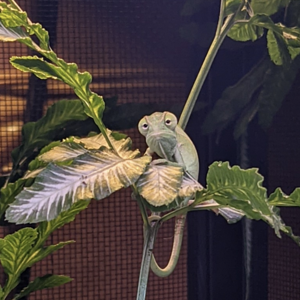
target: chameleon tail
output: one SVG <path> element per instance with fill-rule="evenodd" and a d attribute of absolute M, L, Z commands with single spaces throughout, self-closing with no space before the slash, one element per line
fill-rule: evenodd
<path fill-rule="evenodd" d="M 161 268 L 157 263 L 155 259 L 154 254 L 152 254 L 151 265 L 151 269 L 157 276 L 162 277 L 166 277 L 170 275 L 174 270 L 177 264 L 181 248 L 182 241 L 185 222 L 186 218 L 186 214 L 184 215 L 177 216 L 175 220 L 174 237 L 172 250 L 169 261 L 166 267 L 165 268 Z"/>

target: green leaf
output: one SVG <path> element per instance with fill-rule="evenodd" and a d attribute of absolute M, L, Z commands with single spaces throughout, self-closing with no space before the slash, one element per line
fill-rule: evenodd
<path fill-rule="evenodd" d="M 13 9 L 7 5 L 2 3 L 1 4 L 1 8 L 0 19 L 4 26 L 7 27 L 13 27 L 26 26 L 28 23 L 27 15 L 26 12 Z"/>
<path fill-rule="evenodd" d="M 33 280 L 35 281 L 31 281 L 27 287 L 22 290 L 19 294 L 15 296 L 14 300 L 17 300 L 27 296 L 28 295 L 33 292 L 44 289 L 56 287 L 67 283 L 73 280 L 73 279 L 67 276 L 49 274 L 42 277 L 38 277 Z"/>
<path fill-rule="evenodd" d="M 284 101 L 285 97 L 294 81 L 300 67 L 300 58 L 298 57 L 286 66 L 278 66 L 271 63 L 265 73 L 261 89 L 258 95 L 258 101 L 260 105 L 258 113 L 258 122 L 263 128 L 267 128 L 271 125 L 273 118 L 277 112 L 280 108 L 283 101 Z"/>
<path fill-rule="evenodd" d="M 37 23 L 33 23 L 35 24 L 31 24 L 29 28 L 29 33 L 30 35 L 34 34 L 37 36 L 41 43 L 40 45 L 42 49 L 47 50 L 49 49 L 49 35 L 47 31 L 43 28 L 41 24 Z"/>
<path fill-rule="evenodd" d="M 152 163 L 147 169 L 143 175 L 141 176 L 136 184 L 139 193 L 147 202 L 156 207 L 168 205 L 172 203 L 177 197 L 182 182 L 183 172 L 182 168 L 178 166 L 169 165 L 167 161 L 163 160 L 162 164 L 160 159 Z"/>
<path fill-rule="evenodd" d="M 101 118 L 102 120 L 102 117 L 104 109 L 104 104 L 103 97 L 100 96 L 95 93 L 91 93 L 91 96 L 89 97 L 89 101 L 91 105 L 91 107 L 94 112 L 95 116 L 97 116 L 97 118 Z M 93 114 L 92 116 L 89 110 L 85 110 L 86 114 L 93 118 Z"/>
<path fill-rule="evenodd" d="M 295 207 L 300 207 L 300 188 L 296 188 L 290 196 L 284 194 L 280 188 L 277 188 L 269 197 L 268 202 L 270 205 L 277 206 L 281 206 L 288 207 L 286 206 Z"/>
<path fill-rule="evenodd" d="M 30 72 L 36 75 L 38 78 L 43 79 L 47 79 L 49 78 L 57 80 L 58 79 L 62 81 L 64 81 L 65 74 L 63 73 L 61 68 L 54 65 L 54 64 L 44 61 L 44 59 L 36 56 L 29 56 L 25 57 L 12 57 L 10 60 L 11 63 L 15 68 L 24 72 Z M 70 81 L 69 79 L 68 82 Z"/>
<path fill-rule="evenodd" d="M 236 13 L 241 4 L 241 0 L 226 0 L 225 3 L 225 11 L 224 15 L 227 16 L 231 14 Z"/>
<path fill-rule="evenodd" d="M 49 255 L 58 250 L 69 244 L 74 243 L 74 241 L 70 240 L 71 241 L 60 242 L 57 244 L 42 248 L 37 249 L 37 247 L 36 247 L 33 249 L 28 257 L 27 263 L 27 267 L 31 267 L 36 263 L 42 260 Z"/>
<path fill-rule="evenodd" d="M 263 29 L 257 26 L 253 25 L 249 22 L 235 24 L 230 30 L 227 35 L 232 39 L 238 41 L 250 41 L 248 40 L 254 41 L 263 36 Z"/>
<path fill-rule="evenodd" d="M 248 126 L 253 119 L 256 115 L 259 109 L 260 104 L 258 100 L 259 99 L 252 99 L 252 100 L 243 110 L 237 120 L 234 129 L 234 133 L 233 133 L 235 140 L 236 140 L 241 137 L 242 134 L 247 131 Z"/>
<path fill-rule="evenodd" d="M 62 130 L 69 122 L 73 122 L 75 120 L 83 120 L 88 119 L 86 115 L 83 111 L 82 103 L 78 100 L 61 100 L 51 106 L 47 111 L 46 115 L 42 118 L 36 122 L 30 122 L 24 125 L 22 129 L 22 143 L 19 147 L 14 149 L 12 153 L 13 160 L 15 166 L 26 157 L 38 152 L 41 148 L 47 145 L 54 140 L 56 136 L 61 134 Z"/>
<path fill-rule="evenodd" d="M 262 185 L 263 179 L 256 168 L 243 170 L 238 166 L 229 167 L 228 162 L 214 162 L 209 168 L 207 176 L 207 193 L 206 197 L 210 197 L 220 204 L 242 211 L 248 218 L 265 221 L 273 228 L 277 236 L 281 238 L 280 230 L 292 238 L 296 242 L 300 245 L 300 239 L 292 233 L 291 228 L 285 225 L 280 216 L 278 210 L 267 201 L 266 190 Z"/>
<path fill-rule="evenodd" d="M 214 194 L 214 200 L 221 204 L 228 205 L 235 208 L 244 210 L 248 217 L 260 219 L 262 215 L 271 215 L 271 210 L 266 201 L 266 189 L 262 185 L 263 177 L 259 174 L 255 168 L 246 170 L 241 169 L 237 166 L 230 167 L 228 163 L 214 162 L 209 168 L 207 176 L 207 188 L 208 192 Z"/>
<path fill-rule="evenodd" d="M 138 158 L 139 152 L 127 149 L 131 143 L 130 139 L 123 140 L 118 155 L 113 151 L 103 147 L 98 151 L 90 151 L 75 158 L 70 166 L 58 166 L 51 163 L 37 176 L 33 185 L 29 188 L 24 190 L 16 197 L 16 201 L 6 210 L 6 217 L 10 222 L 23 223 L 35 223 L 56 218 L 60 212 L 68 210 L 72 204 L 81 199 L 89 199 L 94 198 L 98 200 L 103 199 L 117 190 L 133 184 L 144 171 L 151 159 L 150 157 L 145 156 Z"/>
<path fill-rule="evenodd" d="M 242 78 L 239 82 L 232 86 L 226 88 L 221 97 L 216 103 L 212 110 L 209 112 L 204 121 L 202 127 L 203 132 L 206 134 L 212 133 L 216 131 L 220 132 L 228 126 L 232 122 L 239 118 L 246 109 L 253 99 L 253 95 L 257 92 L 261 85 L 264 79 L 267 70 L 270 64 L 269 59 L 259 63 L 253 67 L 251 71 Z"/>
<path fill-rule="evenodd" d="M 298 48 L 292 47 L 288 47 L 288 50 L 292 59 L 295 59 L 300 53 L 300 47 Z"/>
<path fill-rule="evenodd" d="M 0 197 L 0 217 L 1 219 L 3 215 L 8 207 L 8 205 L 15 201 L 15 197 L 20 193 L 24 186 L 30 186 L 32 182 L 32 179 L 25 179 L 21 178 L 14 183 L 9 183 L 5 188 L 4 186 L 1 190 Z"/>
<path fill-rule="evenodd" d="M 251 2 L 251 6 L 255 14 L 257 14 L 262 13 L 267 15 L 271 15 L 277 12 L 279 9 L 282 3 L 282 0 L 252 0 Z"/>
<path fill-rule="evenodd" d="M 37 232 L 35 229 L 27 227 L 15 232 L 15 233 L 7 235 L 2 239 L 0 239 L 0 258 L 1 264 L 8 275 L 14 277 L 18 277 L 28 266 L 27 262 L 28 256 L 37 237 Z"/>
<path fill-rule="evenodd" d="M 267 44 L 271 60 L 277 65 L 282 65 L 288 62 L 290 58 L 290 57 L 286 43 L 282 36 L 276 33 L 271 30 L 268 30 L 267 37 Z"/>
<path fill-rule="evenodd" d="M 49 55 L 57 65 L 47 62 L 42 58 L 35 56 L 19 57 L 13 56 L 10 60 L 11 64 L 16 68 L 24 72 L 31 72 L 41 79 L 45 79 L 49 78 L 61 80 L 73 88 L 74 88 L 76 94 L 80 96 L 82 92 L 81 90 L 88 86 L 91 82 L 92 78 L 90 74 L 87 72 L 80 73 L 76 64 L 74 63 L 67 63 L 61 59 L 57 58 L 56 54 L 52 52 Z"/>

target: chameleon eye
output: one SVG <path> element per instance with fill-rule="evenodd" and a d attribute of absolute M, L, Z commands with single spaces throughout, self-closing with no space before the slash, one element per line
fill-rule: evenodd
<path fill-rule="evenodd" d="M 171 120 L 170 119 L 166 119 L 165 122 L 166 125 L 170 125 L 171 124 Z"/>
<path fill-rule="evenodd" d="M 143 125 L 142 123 L 142 127 L 144 130 L 148 129 L 148 125 L 149 124 L 145 123 Z"/>

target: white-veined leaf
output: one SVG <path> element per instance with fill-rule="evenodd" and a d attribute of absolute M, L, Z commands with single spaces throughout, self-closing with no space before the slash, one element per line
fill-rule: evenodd
<path fill-rule="evenodd" d="M 16 201 L 12 203 L 6 212 L 6 219 L 11 222 L 19 223 L 34 223 L 51 220 L 57 217 L 60 212 L 68 210 L 72 204 L 81 199 L 89 199 L 94 198 L 98 200 L 102 199 L 122 188 L 130 185 L 134 183 L 144 171 L 152 158 L 147 156 L 136 158 L 138 154 L 136 151 L 123 150 L 121 157 L 114 153 L 113 151 L 103 147 L 101 150 L 86 153 L 74 159 L 73 164 L 66 166 L 57 166 L 51 163 L 38 175 L 33 185 L 29 188 L 24 190 L 16 197 Z"/>
<path fill-rule="evenodd" d="M 1 21 L 0 22 L 0 40 L 1 40 L 5 42 L 15 41 L 23 38 L 28 37 L 28 36 L 22 29 L 18 27 L 12 28 L 7 28 L 3 25 Z"/>
<path fill-rule="evenodd" d="M 183 175 L 183 171 L 181 167 L 172 165 L 169 165 L 165 163 L 161 164 L 153 163 L 148 167 L 146 171 L 139 179 L 136 185 L 141 196 L 148 202 L 155 207 L 167 205 L 171 203 L 175 200 L 178 195 L 179 190 L 182 182 Z"/>
<path fill-rule="evenodd" d="M 90 137 L 84 138 L 79 139 L 74 137 L 69 139 L 63 142 L 59 145 L 42 154 L 38 158 L 39 160 L 45 162 L 60 162 L 76 158 L 78 156 L 88 152 L 88 150 L 94 150 L 99 149 L 104 146 L 105 147 L 109 147 L 105 139 L 102 134 L 98 134 Z M 115 140 L 112 135 L 113 133 L 109 130 L 107 130 L 107 135 L 116 150 L 120 156 L 124 155 L 126 156 L 122 158 L 126 158 L 128 153 L 124 150 L 130 149 L 132 143 L 130 138 Z M 137 149 L 135 152 L 137 155 L 139 152 Z M 132 155 L 131 151 L 129 155 Z"/>
<path fill-rule="evenodd" d="M 39 156 L 38 157 L 39 160 L 45 162 L 59 162 L 72 159 L 77 157 L 89 151 L 86 149 L 80 144 L 73 142 L 62 142 L 60 145 L 53 148 L 47 152 L 44 153 Z"/>
<path fill-rule="evenodd" d="M 189 198 L 189 200 L 195 197 L 195 195 L 197 191 L 201 191 L 203 189 L 202 185 L 193 178 L 192 177 L 185 174 L 184 174 L 182 182 L 178 195 L 182 198 Z"/>

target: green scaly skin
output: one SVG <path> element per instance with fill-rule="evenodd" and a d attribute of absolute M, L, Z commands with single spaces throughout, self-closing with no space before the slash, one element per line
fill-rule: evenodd
<path fill-rule="evenodd" d="M 194 145 L 188 136 L 177 124 L 177 120 L 176 116 L 169 112 L 156 112 L 151 115 L 142 118 L 138 126 L 140 133 L 146 137 L 146 142 L 148 146 L 147 153 L 150 155 L 154 153 L 163 158 L 169 161 L 177 163 L 190 175 L 196 180 L 198 179 L 199 167 L 199 162 L 197 152 Z M 151 265 L 151 269 L 157 276 L 164 277 L 168 276 L 172 273 L 176 266 L 180 253 L 186 217 L 186 213 L 182 215 L 177 216 L 175 222 L 173 247 L 168 264 L 165 268 L 161 268 L 157 263 L 153 254 L 152 253 Z M 150 216 L 150 222 L 152 217 Z"/>

